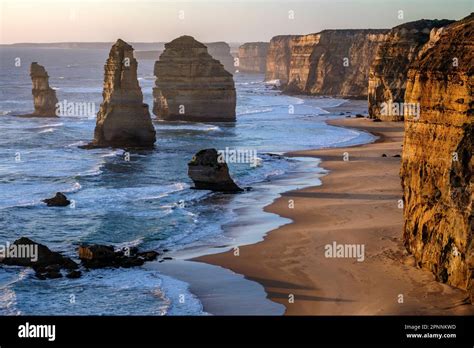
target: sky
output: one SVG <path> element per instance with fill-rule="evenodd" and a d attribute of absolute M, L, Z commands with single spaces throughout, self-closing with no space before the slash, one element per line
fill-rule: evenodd
<path fill-rule="evenodd" d="M 167 0 L 0 0 L 0 44 L 24 42 L 111 42 L 119 38 L 131 42 L 167 42 L 181 35 L 191 35 L 203 42 L 221 41 L 234 42 L 269 41 L 274 35 L 315 33 L 325 29 L 389 28 L 410 21 L 421 19 L 460 19 L 474 11 L 474 0 L 272 0 L 195 0 L 191 1 Z"/>

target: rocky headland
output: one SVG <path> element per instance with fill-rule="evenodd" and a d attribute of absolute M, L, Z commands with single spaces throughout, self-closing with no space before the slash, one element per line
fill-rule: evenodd
<path fill-rule="evenodd" d="M 436 40 L 427 49 L 422 51 L 408 72 L 405 101 L 411 103 L 420 103 L 420 117 L 406 117 L 401 173 L 404 198 L 404 217 L 403 240 L 408 251 L 414 255 L 417 265 L 431 271 L 439 281 L 469 291 L 473 302 L 474 241 L 473 228 L 473 174 L 473 107 L 472 96 L 474 65 L 474 13 L 464 19 L 449 25 L 436 34 Z"/>
<path fill-rule="evenodd" d="M 255 73 L 265 73 L 266 67 L 266 62 L 269 45 L 269 43 L 265 42 L 251 42 L 243 44 L 239 48 L 239 65 L 238 69 L 242 72 Z"/>
<path fill-rule="evenodd" d="M 102 147 L 133 148 L 149 148 L 154 146 L 155 139 L 155 130 L 151 120 L 148 105 L 143 103 L 143 95 L 137 79 L 137 62 L 133 54 L 133 47 L 119 38 L 111 49 L 105 65 L 103 96 L 103 101 L 98 112 L 93 142 L 85 148 Z"/>
<path fill-rule="evenodd" d="M 233 75 L 236 69 L 234 65 L 234 58 L 230 52 L 230 45 L 225 42 L 219 42 L 205 43 L 205 46 L 207 46 L 208 52 L 213 58 L 217 60 L 223 65 L 225 70 Z"/>
<path fill-rule="evenodd" d="M 223 65 L 209 54 L 206 46 L 190 36 L 182 36 L 164 45 L 165 49 L 160 58 L 155 64 L 156 86 L 153 90 L 154 103 L 153 112 L 161 120 L 178 120 L 202 122 L 216 122 L 235 121 L 236 93 L 232 74 L 225 70 Z"/>
<path fill-rule="evenodd" d="M 393 28 L 386 36 L 384 42 L 379 48 L 376 56 L 370 68 L 368 93 L 369 113 L 369 117 L 381 119 L 385 121 L 399 121 L 403 120 L 403 112 L 401 112 L 400 103 L 404 102 L 407 74 L 410 65 L 417 57 L 419 52 L 425 44 L 429 41 L 433 42 L 439 36 L 440 28 L 453 22 L 449 20 L 426 20 L 422 20 L 406 23 Z M 396 107 L 393 107 L 393 103 L 397 103 Z"/>
<path fill-rule="evenodd" d="M 288 83 L 289 73 L 292 55 L 292 48 L 299 35 L 281 35 L 273 37 L 270 41 L 266 61 L 265 80 L 268 81 L 279 80 L 280 86 L 284 87 Z"/>

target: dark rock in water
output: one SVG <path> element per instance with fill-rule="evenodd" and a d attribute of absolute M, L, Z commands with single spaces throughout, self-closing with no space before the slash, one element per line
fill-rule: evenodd
<path fill-rule="evenodd" d="M 58 265 L 48 265 L 50 266 L 42 267 L 33 267 L 35 271 L 36 277 L 42 280 L 47 279 L 53 279 L 62 278 L 61 269 L 62 268 Z"/>
<path fill-rule="evenodd" d="M 88 268 L 120 267 L 128 268 L 142 265 L 147 261 L 153 261 L 160 255 L 154 251 L 148 251 L 139 253 L 136 248 L 125 249 L 116 252 L 112 246 L 107 246 L 94 244 L 92 245 L 81 245 L 78 250 L 79 256 L 83 265 Z"/>
<path fill-rule="evenodd" d="M 396 154 L 396 155 L 391 156 L 394 157 L 398 157 L 398 158 L 402 156 L 400 154 Z"/>
<path fill-rule="evenodd" d="M 47 199 L 41 201 L 47 204 L 47 206 L 60 206 L 62 207 L 67 206 L 71 203 L 67 198 L 65 195 L 60 192 L 57 192 L 55 196 L 55 197 Z"/>
<path fill-rule="evenodd" d="M 233 193 L 241 192 L 244 190 L 237 186 L 230 176 L 227 164 L 221 158 L 216 149 L 205 149 L 198 152 L 188 164 L 188 175 L 193 181 L 196 189 L 210 190 L 218 192 Z"/>
<path fill-rule="evenodd" d="M 83 274 L 79 271 L 74 270 L 74 271 L 69 272 L 66 276 L 67 278 L 74 279 L 81 278 L 79 277 Z"/>
<path fill-rule="evenodd" d="M 170 257 L 163 257 L 163 260 L 171 260 L 174 258 Z"/>
<path fill-rule="evenodd" d="M 65 257 L 58 252 L 51 251 L 49 248 L 44 245 L 37 243 L 26 237 L 22 237 L 14 242 L 9 249 L 9 257 L 4 258 L 1 262 L 6 265 L 12 265 L 28 267 L 32 267 L 36 270 L 40 270 L 47 267 L 54 267 L 58 269 L 76 269 L 78 266 L 72 259 Z M 29 253 L 28 257 L 19 257 L 21 256 L 25 256 L 27 249 Z M 16 250 L 15 257 L 12 253 Z"/>
<path fill-rule="evenodd" d="M 382 157 L 387 157 L 387 155 L 386 154 L 382 154 Z"/>
<path fill-rule="evenodd" d="M 356 114 L 355 117 L 358 118 L 362 118 L 365 117 L 361 114 Z"/>
<path fill-rule="evenodd" d="M 376 118 L 371 121 L 375 122 L 382 122 L 382 120 L 377 118 Z"/>

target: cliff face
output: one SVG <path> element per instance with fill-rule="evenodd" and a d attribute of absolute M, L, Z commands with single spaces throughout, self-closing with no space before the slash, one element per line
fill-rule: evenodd
<path fill-rule="evenodd" d="M 32 80 L 33 87 L 32 90 L 34 106 L 34 113 L 27 116 L 50 117 L 57 117 L 56 110 L 56 105 L 58 102 L 55 91 L 49 85 L 49 77 L 44 67 L 36 62 L 32 62 L 30 69 L 30 76 Z"/>
<path fill-rule="evenodd" d="M 250 43 L 245 43 L 239 47 L 239 71 L 243 72 L 260 73 L 264 73 L 266 68 L 266 60 L 269 44 L 265 42 L 252 42 Z"/>
<path fill-rule="evenodd" d="M 473 212 L 472 208 L 473 196 L 473 159 L 472 155 L 474 135 L 472 94 L 474 66 L 474 15 L 445 27 L 439 35 L 437 41 L 422 53 L 409 70 L 405 98 L 405 102 L 420 103 L 420 119 L 406 117 L 401 173 L 402 185 L 404 193 L 404 228 L 403 237 L 406 247 L 414 256 L 419 266 L 426 268 L 432 271 L 438 280 L 463 289 L 470 289 L 472 302 L 474 298 L 473 282 L 474 256 Z"/>
<path fill-rule="evenodd" d="M 125 42 L 119 39 L 112 47 L 104 68 L 104 77 L 103 100 L 97 115 L 94 140 L 89 146 L 96 147 L 112 146 L 117 147 L 152 147 L 155 141 L 155 132 L 148 109 L 148 105 L 143 103 L 143 96 L 137 78 L 137 62 L 133 55 L 133 48 Z"/>
<path fill-rule="evenodd" d="M 287 35 L 283 36 L 276 36 L 272 38 L 269 44 L 266 61 L 265 79 L 266 81 L 279 80 L 282 87 L 285 86 L 288 82 L 290 66 L 292 54 L 292 49 L 293 45 L 300 36 L 298 35 Z"/>
<path fill-rule="evenodd" d="M 165 45 L 165 49 L 159 60 L 155 64 L 156 86 L 153 90 L 154 102 L 153 112 L 161 119 L 167 120 L 208 121 L 235 121 L 236 94 L 232 74 L 226 71 L 221 63 L 209 55 L 206 46 L 189 36 L 182 36 Z"/>
<path fill-rule="evenodd" d="M 288 83 L 284 91 L 288 93 L 319 95 L 329 95 L 358 98 L 367 97 L 367 83 L 370 64 L 374 60 L 377 49 L 384 40 L 387 30 L 326 30 L 320 33 L 301 36 L 293 39 L 289 72 Z"/>
<path fill-rule="evenodd" d="M 224 67 L 226 71 L 232 74 L 235 72 L 236 68 L 234 65 L 234 58 L 230 52 L 230 46 L 225 42 L 214 42 L 212 43 L 205 43 L 206 47 L 207 45 L 208 52 L 212 57 L 220 62 Z"/>
<path fill-rule="evenodd" d="M 431 40 L 434 40 L 437 34 L 437 30 L 432 30 L 449 24 L 453 22 L 448 20 L 420 20 L 414 22 L 406 23 L 393 28 L 386 36 L 385 42 L 379 47 L 375 59 L 370 68 L 368 93 L 369 115 L 372 118 L 379 118 L 386 121 L 396 121 L 403 120 L 403 114 L 387 112 L 387 107 L 383 109 L 383 103 L 390 106 L 396 103 L 403 103 L 404 99 L 406 84 L 406 77 L 410 63 L 415 60 L 421 48 L 429 41 L 431 32 Z"/>

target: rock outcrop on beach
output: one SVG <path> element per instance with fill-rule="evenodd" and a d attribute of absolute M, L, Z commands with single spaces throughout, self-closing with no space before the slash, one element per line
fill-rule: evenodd
<path fill-rule="evenodd" d="M 376 56 L 370 68 L 368 93 L 369 113 L 369 118 L 377 118 L 387 121 L 399 121 L 403 120 L 403 112 L 390 112 L 392 109 L 396 111 L 401 109 L 391 107 L 396 103 L 400 104 L 404 102 L 407 74 L 410 64 L 415 60 L 423 46 L 430 40 L 432 42 L 436 40 L 442 30 L 438 29 L 453 22 L 449 20 L 422 20 L 406 23 L 393 28 L 386 36 L 384 42 L 379 48 Z"/>
<path fill-rule="evenodd" d="M 268 81 L 279 80 L 280 86 L 284 87 L 288 82 L 291 61 L 293 44 L 297 41 L 295 40 L 301 35 L 281 35 L 273 37 L 270 41 L 266 61 L 265 80 Z"/>
<path fill-rule="evenodd" d="M 204 122 L 218 122 L 235 121 L 236 93 L 232 74 L 225 70 L 222 64 L 208 53 L 207 47 L 190 36 L 182 36 L 164 45 L 165 49 L 160 58 L 155 64 L 156 86 L 153 90 L 154 102 L 153 112 L 161 120 L 178 120 Z"/>
<path fill-rule="evenodd" d="M 51 198 L 42 200 L 42 202 L 46 203 L 48 207 L 49 206 L 58 206 L 62 207 L 67 206 L 71 203 L 67 198 L 65 195 L 60 192 L 57 192 L 55 196 Z"/>
<path fill-rule="evenodd" d="M 474 300 L 473 277 L 474 263 L 473 204 L 473 164 L 474 119 L 472 95 L 474 66 L 474 13 L 466 18 L 445 27 L 433 45 L 422 53 L 409 70 L 405 98 L 405 102 L 420 103 L 420 119 L 406 117 L 401 173 L 402 185 L 404 193 L 404 223 L 403 240 L 408 251 L 413 254 L 419 266 L 431 270 L 439 281 L 464 289 L 470 290 L 471 300 Z"/>
<path fill-rule="evenodd" d="M 137 79 L 137 62 L 133 55 L 133 47 L 119 38 L 111 49 L 104 68 L 105 72 L 104 76 L 103 101 L 98 112 L 93 142 L 85 147 L 107 147 L 130 148 L 152 148 L 155 141 L 155 130 L 150 117 L 147 104 L 143 104 L 143 95 Z"/>
<path fill-rule="evenodd" d="M 211 43 L 205 43 L 205 46 L 207 46 L 208 52 L 213 58 L 217 60 L 223 65 L 225 70 L 233 75 L 236 69 L 234 65 L 234 58 L 230 52 L 230 45 L 225 42 L 213 42 Z"/>
<path fill-rule="evenodd" d="M 21 237 L 10 245 L 8 254 L 0 263 L 16 266 L 31 267 L 35 270 L 36 275 L 39 279 L 56 278 L 62 277 L 60 270 L 65 269 L 71 271 L 77 269 L 78 265 L 71 259 L 57 252 L 52 251 L 46 246 L 25 237 Z"/>
<path fill-rule="evenodd" d="M 225 161 L 221 160 L 217 149 L 205 149 L 198 152 L 188 164 L 188 175 L 193 180 L 195 189 L 199 189 L 230 193 L 236 193 L 244 190 L 237 186 L 230 176 L 228 167 Z"/>
<path fill-rule="evenodd" d="M 265 73 L 266 67 L 266 61 L 269 45 L 269 43 L 265 42 L 251 42 L 243 44 L 239 48 L 239 66 L 238 68 L 240 72 L 259 73 Z"/>
<path fill-rule="evenodd" d="M 288 81 L 284 91 L 290 93 L 316 95 L 328 95 L 355 98 L 367 97 L 367 84 L 369 69 L 378 48 L 384 41 L 385 35 L 389 30 L 366 29 L 368 30 L 325 30 L 316 34 L 304 35 L 293 39 Z"/>
<path fill-rule="evenodd" d="M 58 102 L 55 91 L 49 85 L 49 77 L 44 67 L 36 62 L 32 62 L 30 69 L 30 75 L 33 86 L 32 90 L 34 106 L 34 111 L 32 114 L 24 115 L 22 116 L 35 117 L 57 117 L 56 110 L 56 105 Z"/>
<path fill-rule="evenodd" d="M 119 267 L 128 268 L 142 265 L 146 262 L 155 260 L 158 256 L 158 252 L 153 251 L 139 252 L 137 248 L 124 248 L 123 250 L 115 251 L 113 246 L 108 246 L 96 244 L 84 245 L 79 246 L 78 253 L 81 262 L 84 267 L 93 269 L 98 268 L 112 267 L 117 268 Z"/>

